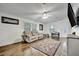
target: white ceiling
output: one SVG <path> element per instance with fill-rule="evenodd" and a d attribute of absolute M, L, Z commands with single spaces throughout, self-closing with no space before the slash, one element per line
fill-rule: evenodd
<path fill-rule="evenodd" d="M 0 11 L 3 12 L 13 15 L 24 18 L 35 21 L 39 22 L 46 23 L 52 22 L 64 19 L 65 18 L 67 14 L 66 9 L 67 11 L 67 4 L 65 3 L 45 3 L 47 4 L 39 3 L 0 3 Z M 41 18 L 42 16 L 42 12 L 43 14 L 44 10 L 46 10 L 48 15 L 50 15 L 47 19 L 43 19 Z"/>

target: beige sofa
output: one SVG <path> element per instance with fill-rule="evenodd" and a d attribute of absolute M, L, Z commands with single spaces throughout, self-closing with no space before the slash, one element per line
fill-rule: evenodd
<path fill-rule="evenodd" d="M 29 42 L 29 43 L 40 39 L 43 39 L 43 34 L 39 33 L 28 32 L 24 32 L 24 34 L 23 34 L 25 38 L 24 37 L 24 41 Z"/>
<path fill-rule="evenodd" d="M 41 33 L 34 33 L 32 34 L 38 37 L 38 39 L 42 39 L 43 38 L 43 34 Z"/>

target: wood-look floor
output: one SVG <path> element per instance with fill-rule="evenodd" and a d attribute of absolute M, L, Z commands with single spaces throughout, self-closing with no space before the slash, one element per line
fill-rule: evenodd
<path fill-rule="evenodd" d="M 17 43 L 5 46 L 0 47 L 0 56 L 24 56 L 25 50 L 26 51 L 30 50 L 30 48 L 31 42 L 30 44 L 25 42 L 20 42 L 18 43 Z M 33 42 L 31 43 L 37 42 L 42 40 L 43 39 L 39 40 Z M 26 55 L 27 55 L 31 52 L 27 52 L 29 53 L 25 54 Z"/>
<path fill-rule="evenodd" d="M 0 56 L 20 56 L 21 55 L 22 56 L 23 55 L 23 51 L 28 48 L 29 48 L 29 44 L 28 44 L 21 42 L 19 43 L 13 44 L 1 47 L 0 48 Z"/>
<path fill-rule="evenodd" d="M 0 56 L 24 56 L 25 50 L 29 53 L 28 51 L 30 47 L 30 44 L 28 43 L 20 42 L 18 43 L 9 45 L 1 47 L 0 48 Z M 60 49 L 58 53 L 57 51 L 57 54 L 60 53 Z M 39 40 L 35 42 L 41 41 Z M 28 55 L 27 53 L 26 55 Z M 33 41 L 33 43 L 34 43 L 34 42 Z"/>

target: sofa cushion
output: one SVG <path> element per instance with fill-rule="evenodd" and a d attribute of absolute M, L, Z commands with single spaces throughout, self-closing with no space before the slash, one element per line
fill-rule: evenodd
<path fill-rule="evenodd" d="M 25 35 L 30 36 L 34 35 L 31 33 L 33 32 L 26 32 Z"/>

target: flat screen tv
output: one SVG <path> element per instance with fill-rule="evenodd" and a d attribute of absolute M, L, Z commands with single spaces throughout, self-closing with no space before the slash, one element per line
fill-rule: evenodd
<path fill-rule="evenodd" d="M 79 27 L 79 16 L 77 16 L 77 24 Z"/>
<path fill-rule="evenodd" d="M 68 3 L 68 16 L 71 26 L 72 27 L 76 25 L 76 18 L 71 5 L 72 4 Z"/>

